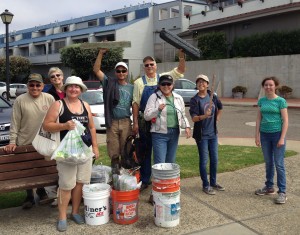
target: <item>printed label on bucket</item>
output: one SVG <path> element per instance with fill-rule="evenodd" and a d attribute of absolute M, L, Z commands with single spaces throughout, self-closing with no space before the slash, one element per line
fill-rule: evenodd
<path fill-rule="evenodd" d="M 107 206 L 103 206 L 98 208 L 91 207 L 87 205 L 84 206 L 85 213 L 85 217 L 92 218 L 103 217 L 105 215 L 105 211 L 108 209 Z"/>
<path fill-rule="evenodd" d="M 134 219 L 137 215 L 137 209 L 138 201 L 132 201 L 130 202 L 121 202 L 115 203 L 116 207 L 116 218 L 119 220 L 130 220 Z"/>
<path fill-rule="evenodd" d="M 161 218 L 163 218 L 164 221 L 171 221 L 178 220 L 180 215 L 180 203 L 173 203 L 175 204 L 170 204 L 156 205 L 154 217 Z"/>

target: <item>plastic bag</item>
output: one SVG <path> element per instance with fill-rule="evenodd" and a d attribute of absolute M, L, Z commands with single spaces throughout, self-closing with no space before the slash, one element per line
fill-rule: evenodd
<path fill-rule="evenodd" d="M 63 139 L 60 144 L 51 157 L 51 160 L 55 160 L 59 162 L 64 162 L 64 163 L 76 165 L 77 164 L 82 164 L 94 156 L 93 152 L 92 151 L 83 141 L 81 137 L 81 136 L 84 132 L 85 128 L 78 120 L 73 119 L 73 122 L 74 120 L 76 126 L 74 130 L 69 130 L 65 137 Z"/>
<path fill-rule="evenodd" d="M 91 183 L 110 183 L 112 180 L 112 171 L 111 167 L 103 165 L 93 165 L 92 168 L 91 179 Z"/>

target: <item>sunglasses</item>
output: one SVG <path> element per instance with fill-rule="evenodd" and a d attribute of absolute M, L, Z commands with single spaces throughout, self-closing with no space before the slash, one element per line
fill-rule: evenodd
<path fill-rule="evenodd" d="M 38 87 L 37 88 L 41 87 L 41 84 L 37 83 L 39 84 L 35 84 L 31 83 L 32 84 L 27 85 L 32 88 L 34 87 Z"/>
<path fill-rule="evenodd" d="M 150 64 L 144 64 L 144 67 L 148 67 L 151 66 L 152 67 L 156 64 L 152 63 L 148 63 Z"/>
<path fill-rule="evenodd" d="M 173 84 L 171 83 L 164 82 L 159 85 L 163 86 L 171 86 Z"/>
<path fill-rule="evenodd" d="M 50 78 L 52 79 L 56 77 L 60 77 L 62 75 L 60 74 L 54 74 L 56 75 L 51 75 Z"/>
<path fill-rule="evenodd" d="M 126 70 L 116 70 L 116 73 L 126 73 L 128 71 Z"/>

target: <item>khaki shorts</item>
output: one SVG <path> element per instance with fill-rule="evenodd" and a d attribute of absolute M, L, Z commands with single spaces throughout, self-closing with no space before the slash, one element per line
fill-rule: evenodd
<path fill-rule="evenodd" d="M 63 190 L 71 190 L 75 187 L 77 182 L 86 184 L 90 183 L 92 167 L 92 158 L 85 163 L 80 165 L 76 165 L 66 164 L 61 162 L 57 162 L 57 167 L 59 179 L 59 187 Z"/>

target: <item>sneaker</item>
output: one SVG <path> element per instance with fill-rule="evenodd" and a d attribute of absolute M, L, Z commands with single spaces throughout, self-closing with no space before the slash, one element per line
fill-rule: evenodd
<path fill-rule="evenodd" d="M 220 186 L 222 185 L 217 184 L 213 186 L 211 186 L 211 187 L 216 190 L 219 191 L 225 191 L 225 187 Z"/>
<path fill-rule="evenodd" d="M 284 204 L 286 202 L 287 198 L 285 193 L 278 193 L 278 197 L 275 199 L 275 203 L 278 204 Z"/>
<path fill-rule="evenodd" d="M 32 205 L 35 205 L 35 201 L 30 199 L 26 198 L 22 205 L 22 209 L 26 209 L 24 210 L 29 209 L 30 209 L 34 206 Z"/>
<path fill-rule="evenodd" d="M 215 195 L 215 192 L 212 187 L 208 186 L 208 187 L 203 188 L 203 192 L 205 192 L 207 194 L 211 195 Z"/>
<path fill-rule="evenodd" d="M 274 188 L 267 188 L 266 186 L 261 189 L 257 189 L 255 192 L 256 195 L 261 195 L 259 196 L 268 195 L 275 194 L 275 192 Z"/>
<path fill-rule="evenodd" d="M 63 232 L 67 230 L 67 220 L 59 220 L 57 224 L 57 230 L 61 232 Z"/>

